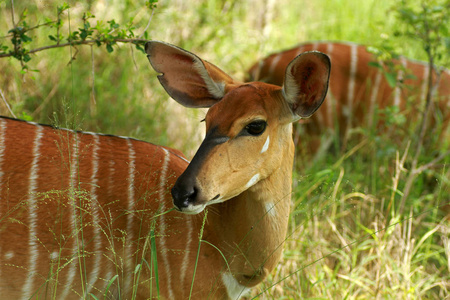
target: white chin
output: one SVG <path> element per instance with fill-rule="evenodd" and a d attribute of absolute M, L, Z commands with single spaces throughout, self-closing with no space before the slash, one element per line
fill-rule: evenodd
<path fill-rule="evenodd" d="M 190 204 L 189 206 L 182 209 L 181 212 L 187 214 L 197 214 L 203 211 L 207 204 L 195 205 Z"/>

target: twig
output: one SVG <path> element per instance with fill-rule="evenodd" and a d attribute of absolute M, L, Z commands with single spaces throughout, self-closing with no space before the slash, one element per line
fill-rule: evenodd
<path fill-rule="evenodd" d="M 15 17 L 14 4 L 14 0 L 11 0 L 11 11 L 12 17 L 13 27 L 15 28 L 16 26 L 15 21 Z"/>
<path fill-rule="evenodd" d="M 147 24 L 144 30 L 140 36 L 139 37 L 140 40 L 148 29 L 152 20 L 154 13 L 154 8 L 152 8 L 151 13 L 151 15 Z"/>
<path fill-rule="evenodd" d="M 57 91 L 57 89 L 59 85 L 58 80 L 55 85 L 54 85 L 49 93 L 46 97 L 33 112 L 33 116 L 37 116 L 48 103 L 50 101 Z"/>
<path fill-rule="evenodd" d="M 449 155 L 450 155 L 450 150 L 441 154 L 437 157 L 428 163 L 419 167 L 414 170 L 412 170 L 416 175 L 421 173 L 425 170 L 432 168 L 435 165 L 440 161 Z"/>
<path fill-rule="evenodd" d="M 9 104 L 4 96 L 4 95 L 1 89 L 0 90 L 0 94 L 5 104 L 11 115 L 15 118 L 16 118 L 16 117 L 11 108 Z"/>
<path fill-rule="evenodd" d="M 92 70 L 91 89 L 90 106 L 91 104 L 90 110 L 91 116 L 95 115 L 96 113 L 96 108 L 95 89 L 95 67 L 94 54 L 93 45 L 91 45 L 91 60 Z"/>
<path fill-rule="evenodd" d="M 395 197 L 398 191 L 398 186 L 400 179 L 401 172 L 405 171 L 404 165 L 409 151 L 411 141 L 408 141 L 405 151 L 401 159 L 399 158 L 399 154 L 398 150 L 396 153 L 395 174 L 393 178 L 392 179 L 393 183 L 390 201 L 389 200 L 388 206 L 386 211 L 388 214 L 390 210 L 391 212 L 391 207 L 396 204 L 394 203 Z M 390 221 L 387 217 L 386 220 L 386 226 Z M 393 209 L 391 213 L 394 213 Z"/>
<path fill-rule="evenodd" d="M 48 22 L 36 25 L 32 27 L 29 28 L 28 27 L 26 31 L 28 32 L 41 27 L 51 25 L 53 23 L 55 23 L 55 21 L 50 21 Z M 0 36 L 0 39 L 10 38 L 13 37 L 13 34 L 8 34 L 10 35 Z M 15 24 L 13 28 L 16 28 Z"/>

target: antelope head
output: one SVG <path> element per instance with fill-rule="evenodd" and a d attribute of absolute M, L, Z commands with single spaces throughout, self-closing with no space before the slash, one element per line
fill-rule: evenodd
<path fill-rule="evenodd" d="M 299 119 L 311 116 L 321 105 L 326 95 L 330 70 L 330 62 L 327 56 L 318 52 L 305 53 L 295 58 L 288 66 L 283 87 L 257 82 L 244 83 L 236 81 L 214 65 L 203 60 L 190 52 L 162 42 L 153 41 L 146 44 L 148 59 L 155 70 L 160 73 L 159 80 L 170 96 L 185 107 L 210 107 L 205 117 L 206 129 L 206 137 L 186 170 L 178 179 L 172 190 L 172 194 L 175 208 L 183 213 L 194 214 L 199 213 L 208 205 L 226 201 L 240 194 L 244 191 L 254 188 L 269 177 L 285 163 L 285 157 L 293 154 L 292 129 L 291 123 Z M 291 178 L 290 173 L 283 176 Z"/>

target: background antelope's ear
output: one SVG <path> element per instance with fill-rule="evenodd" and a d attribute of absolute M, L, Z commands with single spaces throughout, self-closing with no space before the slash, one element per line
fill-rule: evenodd
<path fill-rule="evenodd" d="M 147 56 L 153 68 L 162 75 L 158 75 L 159 81 L 171 97 L 181 104 L 187 107 L 210 107 L 224 97 L 226 84 L 232 83 L 233 79 L 217 67 L 201 59 L 195 55 L 187 51 L 172 45 L 163 42 L 155 41 L 150 41 L 145 46 Z"/>
<path fill-rule="evenodd" d="M 304 53 L 298 56 L 287 66 L 284 84 L 282 90 L 285 99 L 292 111 L 297 117 L 306 118 L 312 115 L 320 106 L 324 100 L 327 92 L 331 65 L 330 60 L 325 54 L 314 51 Z"/>

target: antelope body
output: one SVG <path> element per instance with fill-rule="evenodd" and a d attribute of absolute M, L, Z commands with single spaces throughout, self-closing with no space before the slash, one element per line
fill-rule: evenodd
<path fill-rule="evenodd" d="M 160 42 L 149 42 L 146 46 L 148 57 L 166 91 L 177 101 L 188 107 L 210 107 L 205 119 L 206 137 L 190 165 L 179 151 L 130 138 L 67 130 L 3 117 L 0 121 L 0 294 L 2 299 L 89 299 L 93 294 L 99 299 L 143 299 L 160 297 L 167 299 L 237 299 L 249 288 L 259 283 L 274 269 L 280 258 L 288 223 L 294 148 L 291 123 L 302 117 L 309 117 L 321 104 L 326 94 L 330 67 L 328 57 L 318 52 L 307 53 L 295 58 L 286 69 L 286 81 L 283 87 L 256 82 L 246 84 L 235 81 L 215 66 L 182 49 Z"/>
<path fill-rule="evenodd" d="M 314 42 L 301 44 L 291 49 L 270 55 L 254 64 L 248 71 L 248 80 L 257 80 L 282 86 L 284 79 L 284 70 L 292 59 L 303 52 L 317 50 L 328 55 L 333 65 L 330 78 L 330 88 L 325 103 L 303 127 L 312 139 L 311 150 L 315 152 L 318 142 L 313 140 L 318 138 L 327 130 L 338 131 L 341 137 L 345 136 L 349 129 L 355 126 L 362 126 L 383 125 L 380 123 L 376 124 L 374 116 L 375 109 L 384 109 L 389 106 L 396 106 L 405 116 L 408 121 L 416 119 L 424 108 L 427 86 L 427 81 L 430 70 L 426 63 L 412 60 L 402 57 L 393 63 L 397 66 L 397 86 L 393 88 L 389 85 L 381 69 L 369 65 L 370 62 L 376 62 L 376 57 L 368 51 L 365 46 L 352 43 L 336 42 Z M 445 136 L 445 131 L 450 121 L 450 70 L 443 70 L 436 87 L 437 104 L 435 108 L 440 112 L 440 116 L 444 131 L 441 135 Z M 435 71 L 432 78 L 436 82 Z"/>

